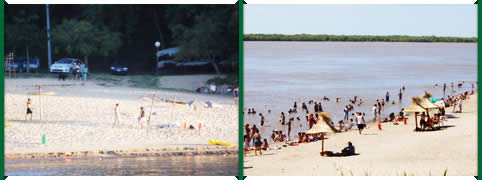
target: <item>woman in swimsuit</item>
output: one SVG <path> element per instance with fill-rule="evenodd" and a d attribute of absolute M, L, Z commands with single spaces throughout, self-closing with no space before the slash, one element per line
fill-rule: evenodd
<path fill-rule="evenodd" d="M 249 148 L 250 135 L 250 131 L 249 124 L 246 124 L 245 127 L 245 134 L 247 137 L 248 146 Z"/>
<path fill-rule="evenodd" d="M 31 108 L 32 104 L 31 100 L 29 97 L 26 104 L 27 108 L 25 119 L 26 121 L 28 116 L 30 113 L 30 120 L 32 120 L 32 113 L 33 115 L 32 106 Z"/>
<path fill-rule="evenodd" d="M 249 150 L 248 138 L 247 135 L 244 135 L 243 144 L 243 148 L 244 156 L 246 156 L 246 154 Z"/>
<path fill-rule="evenodd" d="M 285 125 L 285 117 L 284 112 L 281 112 L 280 121 L 281 125 Z"/>
<path fill-rule="evenodd" d="M 263 145 L 262 150 L 266 150 L 264 151 L 268 150 L 269 146 L 268 141 L 267 143 L 267 139 L 264 139 L 264 141 Z"/>

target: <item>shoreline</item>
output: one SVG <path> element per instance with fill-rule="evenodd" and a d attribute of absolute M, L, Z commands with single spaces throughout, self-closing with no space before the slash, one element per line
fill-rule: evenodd
<path fill-rule="evenodd" d="M 184 156 L 207 155 L 222 155 L 237 154 L 238 150 L 237 146 L 226 147 L 222 146 L 200 146 L 196 147 L 188 146 L 176 146 L 178 147 L 156 148 L 135 149 L 127 150 L 101 150 L 87 151 L 65 152 L 48 152 L 26 153 L 8 153 L 4 155 L 4 160 L 35 160 L 53 158 L 78 158 L 109 157 L 141 157 L 160 156 L 164 157 L 175 156 Z"/>
<path fill-rule="evenodd" d="M 453 115 L 443 122 L 443 129 L 432 131 L 415 132 L 414 117 L 412 113 L 407 117 L 407 126 L 402 123 L 394 125 L 390 122 L 382 123 L 382 130 L 369 124 L 370 128 L 364 130 L 360 136 L 356 130 L 341 133 L 327 134 L 325 142 L 325 151 L 338 152 L 346 146 L 346 142 L 351 141 L 356 148 L 357 155 L 345 157 L 319 157 L 321 142 L 302 143 L 297 146 L 282 147 L 286 143 L 270 143 L 270 151 L 263 151 L 263 155 L 257 157 L 251 150 L 245 157 L 245 174 L 249 176 L 264 175 L 271 175 L 266 172 L 272 172 L 279 175 L 374 175 L 441 175 L 446 174 L 451 176 L 456 175 L 477 175 L 477 112 L 478 91 L 469 96 L 463 103 L 463 113 L 452 113 L 452 107 L 446 107 L 446 114 Z M 276 146 L 281 147 L 281 149 L 272 148 Z M 309 167 L 301 169 L 295 167 Z"/>

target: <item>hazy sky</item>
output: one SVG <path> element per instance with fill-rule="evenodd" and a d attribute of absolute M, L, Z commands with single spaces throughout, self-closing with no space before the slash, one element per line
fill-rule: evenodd
<path fill-rule="evenodd" d="M 247 4 L 244 8 L 244 34 L 253 33 L 305 34 L 364 35 L 408 35 L 421 36 L 425 35 L 446 36 L 477 37 L 477 5 L 273 5 Z"/>

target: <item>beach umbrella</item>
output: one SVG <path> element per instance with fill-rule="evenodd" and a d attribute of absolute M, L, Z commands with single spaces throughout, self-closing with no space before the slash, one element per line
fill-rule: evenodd
<path fill-rule="evenodd" d="M 434 104 L 438 106 L 443 108 L 444 106 L 445 108 L 445 102 L 442 100 L 440 100 L 434 103 Z"/>
<path fill-rule="evenodd" d="M 403 110 L 403 112 L 411 112 L 415 113 L 420 112 L 426 112 L 426 109 L 425 109 L 419 105 L 415 103 L 412 104 Z M 416 114 L 415 115 L 415 123 L 417 130 L 418 128 L 418 126 Z"/>
<path fill-rule="evenodd" d="M 427 98 L 423 98 L 420 104 L 420 106 L 426 109 L 438 109 L 439 107 L 433 103 L 428 99 Z"/>
<path fill-rule="evenodd" d="M 320 118 L 323 120 L 318 121 L 311 129 L 306 132 L 306 134 L 321 134 L 322 143 L 321 150 L 322 155 L 324 152 L 324 133 L 333 132 L 337 132 L 331 125 L 328 121 L 331 121 L 330 117 L 329 119 L 329 114 L 326 112 L 321 112 L 323 113 L 318 113 Z"/>

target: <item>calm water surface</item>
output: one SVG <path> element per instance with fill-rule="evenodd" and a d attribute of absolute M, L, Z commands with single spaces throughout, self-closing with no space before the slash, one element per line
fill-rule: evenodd
<path fill-rule="evenodd" d="M 54 175 L 65 176 L 83 175 L 88 176 L 98 176 L 102 175 L 117 176 L 129 175 L 148 176 L 173 176 L 180 175 L 184 176 L 191 175 L 214 176 L 218 175 L 227 176 L 234 176 L 238 174 L 238 156 L 232 155 L 222 156 L 213 155 L 209 156 L 187 156 L 165 157 L 134 157 L 112 158 L 98 158 L 64 159 L 30 160 L 19 160 L 5 161 L 5 176 L 50 176 Z"/>
<path fill-rule="evenodd" d="M 263 113 L 266 119 L 265 126 L 260 128 L 262 137 L 267 137 L 275 129 L 287 131 L 287 127 L 279 125 L 280 112 L 286 112 L 291 108 L 296 100 L 300 109 L 302 103 L 311 100 L 322 102 L 323 110 L 329 112 L 334 122 L 343 119 L 343 109 L 349 99 L 356 95 L 364 101 L 363 105 L 359 107 L 355 105 L 355 111 L 366 112 L 368 120 L 372 118 L 371 108 L 377 99 L 384 98 L 387 91 L 391 94 L 391 100 L 396 100 L 397 104 L 386 105 L 383 114 L 387 115 L 392 112 L 399 112 L 401 108 L 411 104 L 410 97 L 423 95 L 425 89 L 430 92 L 436 97 L 443 97 L 442 88 L 433 88 L 434 84 L 442 85 L 446 83 L 450 87 L 450 82 L 471 81 L 477 81 L 477 43 L 407 43 L 373 42 L 244 42 L 245 57 L 244 62 L 244 108 L 255 108 L 258 113 Z M 295 121 L 292 134 L 308 129 L 304 113 L 298 113 L 286 117 L 300 117 L 301 121 Z M 260 127 L 259 115 L 244 115 L 244 122 Z M 398 103 L 398 92 L 403 85 L 407 88 L 404 94 L 402 103 Z M 454 91 L 471 90 L 471 83 L 465 83 L 461 89 L 455 87 Z M 318 100 L 324 96 L 330 98 L 329 102 Z M 335 103 L 335 97 L 342 97 L 341 102 Z M 313 106 L 308 105 L 309 111 L 313 112 Z M 267 109 L 273 111 L 268 115 Z"/>

